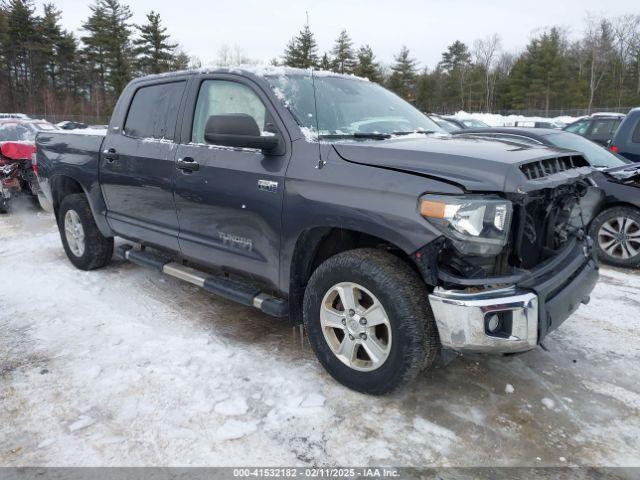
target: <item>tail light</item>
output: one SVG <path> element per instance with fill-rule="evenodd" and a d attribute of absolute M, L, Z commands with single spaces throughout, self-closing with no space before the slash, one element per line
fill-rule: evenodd
<path fill-rule="evenodd" d="M 32 144 L 16 142 L 4 142 L 0 148 L 1 153 L 6 157 L 13 160 L 28 160 L 32 159 L 32 155 L 36 152 L 36 147 Z"/>
<path fill-rule="evenodd" d="M 613 145 L 612 145 L 608 148 L 614 153 L 619 153 L 619 148 L 617 146 Z"/>

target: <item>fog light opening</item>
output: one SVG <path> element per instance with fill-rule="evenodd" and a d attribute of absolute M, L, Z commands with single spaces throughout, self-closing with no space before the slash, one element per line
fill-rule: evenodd
<path fill-rule="evenodd" d="M 498 311 L 490 312 L 485 315 L 485 334 L 489 336 L 503 338 L 510 338 L 512 331 L 512 324 L 513 312 L 509 310 L 507 311 Z"/>

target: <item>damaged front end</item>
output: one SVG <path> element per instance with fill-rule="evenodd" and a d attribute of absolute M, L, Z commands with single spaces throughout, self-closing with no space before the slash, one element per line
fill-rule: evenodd
<path fill-rule="evenodd" d="M 505 193 L 501 197 L 509 202 L 510 221 L 499 254 L 494 247 L 473 255 L 459 245 L 460 239 L 447 234 L 413 255 L 426 281 L 435 287 L 429 298 L 436 320 L 442 345 L 453 350 L 498 353 L 514 353 L 532 349 L 577 309 L 581 303 L 586 303 L 599 275 L 591 240 L 585 232 L 605 196 L 591 179 L 589 170 L 573 157 L 572 162 L 559 158 L 552 166 L 544 165 L 534 173 L 530 165 L 520 165 L 523 184 L 512 193 Z M 497 211 L 488 218 L 495 219 L 488 230 L 497 230 L 500 216 Z"/>

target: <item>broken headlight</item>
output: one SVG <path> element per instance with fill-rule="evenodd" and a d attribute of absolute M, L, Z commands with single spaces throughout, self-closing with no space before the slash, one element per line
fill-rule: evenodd
<path fill-rule="evenodd" d="M 420 199 L 420 213 L 424 217 L 450 239 L 457 250 L 462 254 L 471 255 L 494 256 L 500 253 L 507 242 L 512 215 L 512 203 L 497 196 L 477 196 L 473 195 L 459 196 L 437 195 L 427 195 Z"/>

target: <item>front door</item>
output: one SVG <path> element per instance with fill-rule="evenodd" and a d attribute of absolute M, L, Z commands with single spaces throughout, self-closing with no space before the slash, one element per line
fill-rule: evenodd
<path fill-rule="evenodd" d="M 174 139 L 179 108 L 186 85 L 185 81 L 166 82 L 143 86 L 135 91 L 121 129 L 109 132 L 104 142 L 101 157 L 100 180 L 107 207 L 107 217 L 114 231 L 125 237 L 178 251 L 178 222 L 173 198 L 172 183 L 176 173 L 174 158 L 176 146 Z"/>
<path fill-rule="evenodd" d="M 270 155 L 255 149 L 239 149 L 205 144 L 204 129 L 209 116 L 241 113 L 251 115 L 263 132 L 286 134 L 284 127 L 276 116 L 265 93 L 250 81 L 229 74 L 199 78 L 193 86 L 185 111 L 186 137 L 178 147 L 176 155 L 178 166 L 187 166 L 178 171 L 174 186 L 175 200 L 180 228 L 179 241 L 183 256 L 198 262 L 232 271 L 238 271 L 251 274 L 257 279 L 275 287 L 278 283 L 281 219 L 284 185 L 284 176 L 290 149 L 285 147 L 286 154 Z M 197 166 L 189 169 L 189 163 Z"/>

